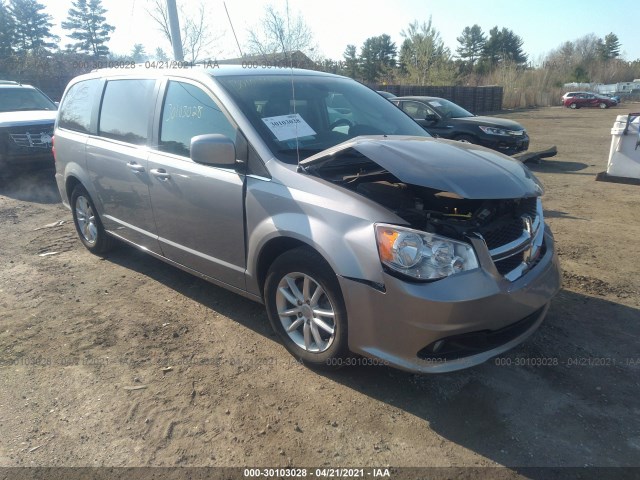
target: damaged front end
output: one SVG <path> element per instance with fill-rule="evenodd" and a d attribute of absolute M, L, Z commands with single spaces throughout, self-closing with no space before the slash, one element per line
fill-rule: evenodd
<path fill-rule="evenodd" d="M 532 269 L 545 252 L 543 212 L 540 199 L 543 189 L 528 169 L 516 161 L 482 148 L 453 142 L 413 137 L 359 137 L 300 162 L 300 168 L 307 173 L 357 193 L 391 211 L 404 221 L 406 225 L 376 224 L 376 237 L 381 261 L 388 273 L 420 281 L 432 281 L 465 271 L 479 268 L 478 249 L 483 250 L 481 257 L 491 259 L 488 270 L 513 282 Z"/>

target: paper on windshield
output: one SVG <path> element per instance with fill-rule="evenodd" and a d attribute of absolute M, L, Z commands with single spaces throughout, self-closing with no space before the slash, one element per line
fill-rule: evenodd
<path fill-rule="evenodd" d="M 315 135 L 316 133 L 299 114 L 295 113 L 295 114 L 284 115 L 264 118 L 262 120 L 279 141 L 283 141 L 301 137 Z"/>
<path fill-rule="evenodd" d="M 430 101 L 429 104 L 435 107 L 439 107 L 443 105 L 440 102 L 436 101 Z"/>

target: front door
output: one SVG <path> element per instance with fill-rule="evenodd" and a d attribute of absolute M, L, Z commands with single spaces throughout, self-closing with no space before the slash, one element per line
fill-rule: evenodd
<path fill-rule="evenodd" d="M 219 168 L 195 163 L 189 158 L 191 137 L 199 135 L 214 133 L 225 135 L 236 141 L 236 128 L 204 86 L 182 80 L 169 80 L 167 84 L 162 107 L 157 149 L 151 151 L 148 164 L 151 181 L 150 186 L 151 200 L 163 255 L 180 264 L 235 287 L 244 289 L 245 256 L 244 235 L 244 175 L 231 168 Z"/>

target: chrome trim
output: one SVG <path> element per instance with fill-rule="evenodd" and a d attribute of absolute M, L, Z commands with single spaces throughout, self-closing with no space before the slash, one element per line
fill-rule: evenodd
<path fill-rule="evenodd" d="M 523 232 L 519 238 L 501 246 L 490 250 L 489 252 L 494 261 L 499 261 L 525 250 L 532 239 L 538 235 L 540 228 L 542 215 L 542 211 L 540 201 L 538 201 L 539 204 L 537 210 L 535 219 L 532 220 L 531 225 L 531 232 L 527 229 L 523 229 Z"/>
<path fill-rule="evenodd" d="M 524 227 L 522 235 L 517 239 L 502 246 L 489 250 L 493 263 L 507 259 L 514 255 L 520 254 L 529 250 L 527 258 L 511 271 L 503 275 L 505 279 L 512 282 L 523 276 L 530 268 L 530 264 L 534 262 L 538 257 L 544 238 L 544 219 L 541 199 L 538 198 L 536 204 L 536 215 L 533 220 L 527 215 L 523 215 Z"/>

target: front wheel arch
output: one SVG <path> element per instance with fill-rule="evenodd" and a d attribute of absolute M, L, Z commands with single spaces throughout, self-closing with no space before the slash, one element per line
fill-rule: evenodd
<path fill-rule="evenodd" d="M 459 134 L 454 137 L 454 140 L 457 141 L 464 143 L 477 144 L 475 145 L 479 144 L 479 140 L 475 137 L 471 135 L 467 134 Z"/>
<path fill-rule="evenodd" d="M 310 367 L 326 369 L 335 369 L 342 365 L 342 360 L 350 355 L 348 348 L 348 321 L 344 297 L 337 276 L 327 261 L 314 250 L 307 246 L 302 246 L 285 252 L 275 259 L 269 268 L 263 290 L 263 296 L 269 319 L 274 330 L 280 337 L 285 348 L 297 359 Z"/>

